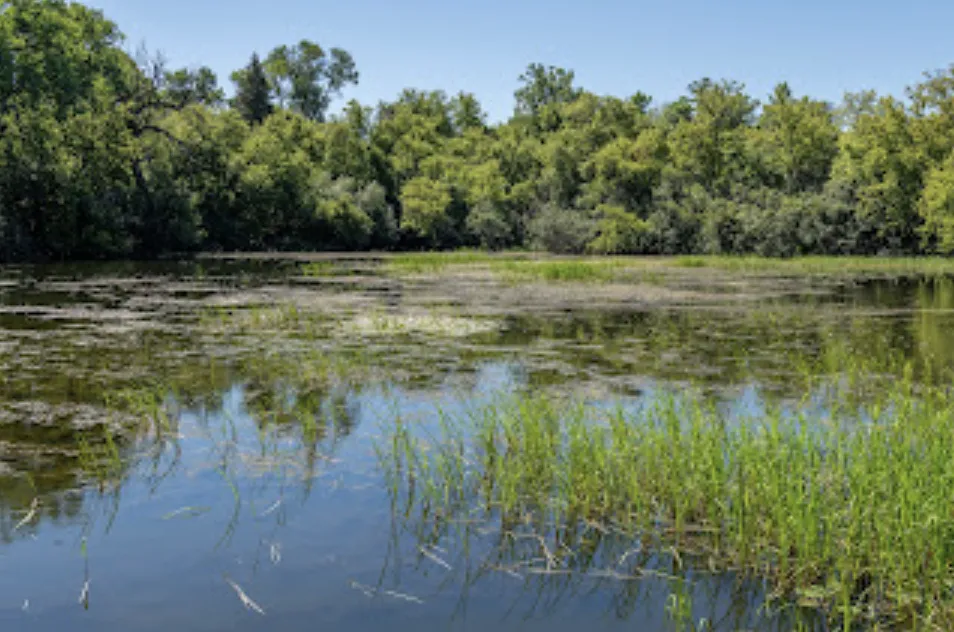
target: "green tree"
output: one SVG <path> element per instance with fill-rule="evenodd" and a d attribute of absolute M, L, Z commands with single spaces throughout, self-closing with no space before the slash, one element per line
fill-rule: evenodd
<path fill-rule="evenodd" d="M 580 95 L 580 90 L 574 86 L 574 72 L 569 70 L 537 63 L 529 65 L 524 73 L 519 78 L 521 85 L 515 92 L 516 106 L 517 113 L 536 117 L 540 115 L 545 107 L 572 102 Z"/>
<path fill-rule="evenodd" d="M 746 150 L 748 130 L 754 122 L 754 113 L 759 103 L 744 93 L 744 85 L 729 81 L 715 82 L 706 78 L 689 85 L 693 110 L 691 119 L 678 121 L 669 137 L 673 167 L 714 193 L 726 196 L 734 185 L 747 183 L 751 161 Z"/>
<path fill-rule="evenodd" d="M 586 245 L 587 251 L 596 254 L 636 254 L 644 252 L 648 249 L 651 227 L 648 222 L 637 217 L 619 206 L 602 205 L 597 208 L 597 216 L 596 237 Z"/>
<path fill-rule="evenodd" d="M 224 102 L 224 92 L 218 87 L 218 80 L 214 72 L 207 67 L 202 67 L 196 70 L 182 69 L 166 73 L 164 84 L 164 88 L 168 97 L 176 107 L 180 108 L 191 104 L 203 104 L 215 108 Z"/>
<path fill-rule="evenodd" d="M 927 175 L 918 208 L 919 213 L 924 223 L 922 233 L 927 248 L 946 254 L 954 253 L 954 153 L 945 163 L 932 169 Z"/>
<path fill-rule="evenodd" d="M 868 247 L 869 251 L 914 252 L 919 242 L 920 218 L 917 208 L 925 168 L 923 156 L 919 153 L 909 116 L 902 104 L 893 98 L 883 97 L 873 113 L 860 115 L 851 131 L 841 137 L 839 154 L 834 164 L 832 178 L 834 183 L 848 190 L 859 217 L 874 228 L 873 240 Z"/>
<path fill-rule="evenodd" d="M 430 246 L 443 247 L 455 245 L 458 237 L 457 228 L 450 212 L 454 199 L 450 186 L 445 183 L 425 177 L 418 177 L 408 181 L 402 188 L 401 193 L 402 214 L 400 228 L 416 238 L 422 240 Z"/>
<path fill-rule="evenodd" d="M 777 86 L 759 121 L 759 132 L 756 141 L 765 158 L 769 171 L 789 194 L 809 190 L 819 191 L 828 180 L 832 163 L 838 151 L 838 134 L 831 107 L 823 102 L 810 100 L 806 97 L 795 99 L 788 85 L 783 83 Z"/>
<path fill-rule="evenodd" d="M 264 64 L 277 100 L 282 107 L 289 107 L 303 116 L 316 121 L 323 121 L 332 99 L 341 93 L 342 89 L 350 84 L 357 84 L 359 77 L 353 58 L 348 52 L 334 47 L 328 53 L 319 45 L 308 40 L 303 40 L 296 45 L 276 47 L 268 56 Z"/>
<path fill-rule="evenodd" d="M 232 79 L 236 87 L 236 94 L 232 101 L 232 105 L 249 124 L 261 124 L 273 111 L 270 94 L 271 88 L 264 68 L 257 54 L 253 54 L 248 65 L 243 69 L 232 73 Z"/>
<path fill-rule="evenodd" d="M 483 111 L 479 102 L 473 94 L 462 92 L 451 99 L 449 107 L 455 133 L 461 134 L 470 129 L 484 129 L 486 122 L 486 115 Z"/>

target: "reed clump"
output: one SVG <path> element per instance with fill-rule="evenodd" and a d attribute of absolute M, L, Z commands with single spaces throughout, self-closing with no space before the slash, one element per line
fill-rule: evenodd
<path fill-rule="evenodd" d="M 515 396 L 480 408 L 466 416 L 441 416 L 440 426 L 427 432 L 398 420 L 380 451 L 396 506 L 427 521 L 481 515 L 509 524 L 536 524 L 542 537 L 569 525 L 594 525 L 630 537 L 636 548 L 671 552 L 680 560 L 695 560 L 706 569 L 764 578 L 776 599 L 818 609 L 844 630 L 859 625 L 948 629 L 954 618 L 954 405 L 948 387 L 918 385 L 909 370 L 861 405 L 841 406 L 841 396 L 851 380 L 832 379 L 820 396 L 808 396 L 800 403 L 765 407 L 749 416 L 730 415 L 717 405 L 684 393 L 661 396 L 642 406 L 610 410 L 533 395 Z"/>
<path fill-rule="evenodd" d="M 533 280 L 552 282 L 608 282 L 617 278 L 622 270 L 637 264 L 640 260 L 634 259 L 627 260 L 620 258 L 574 258 L 570 259 L 543 259 L 534 261 L 502 260 L 491 263 L 491 269 L 505 279 L 514 282 Z"/>
<path fill-rule="evenodd" d="M 417 274 L 438 273 L 451 266 L 484 265 L 503 259 L 515 262 L 528 256 L 520 253 L 510 253 L 506 254 L 464 249 L 462 250 L 395 254 L 385 259 L 383 266 L 386 271 L 401 274 Z"/>

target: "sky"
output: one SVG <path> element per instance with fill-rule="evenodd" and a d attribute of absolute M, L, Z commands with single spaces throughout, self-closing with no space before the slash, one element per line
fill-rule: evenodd
<path fill-rule="evenodd" d="M 575 70 L 578 85 L 592 92 L 625 97 L 642 90 L 660 104 L 683 96 L 689 83 L 703 77 L 735 79 L 745 84 L 748 93 L 764 101 L 778 81 L 788 81 L 796 93 L 838 102 L 846 91 L 869 89 L 899 96 L 926 71 L 949 67 L 954 61 L 954 43 L 949 30 L 954 21 L 954 2 L 948 0 L 590 0 L 586 2 L 561 0 L 246 0 L 86 0 L 119 25 L 131 50 L 144 43 L 150 51 L 161 51 L 172 67 L 207 65 L 217 72 L 221 84 L 230 89 L 229 73 L 247 63 L 252 51 L 264 56 L 275 46 L 310 39 L 327 48 L 342 47 L 355 57 L 361 84 L 344 92 L 343 99 L 355 98 L 367 105 L 395 98 L 405 87 L 474 92 L 493 123 L 510 117 L 519 75 L 532 61 Z"/>

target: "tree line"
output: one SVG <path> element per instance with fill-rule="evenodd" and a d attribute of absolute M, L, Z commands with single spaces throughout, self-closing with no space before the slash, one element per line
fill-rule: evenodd
<path fill-rule="evenodd" d="M 796 94 L 783 82 L 761 103 L 734 81 L 701 79 L 675 102 L 657 104 L 642 92 L 625 98 L 595 95 L 577 86 L 573 71 L 532 63 L 520 77 L 511 119 L 491 125 L 474 94 L 407 89 L 394 100 L 369 107 L 353 101 L 331 114 L 332 102 L 360 77 L 350 53 L 308 41 L 278 47 L 233 73 L 234 96 L 228 99 L 209 68 L 170 70 L 159 57 L 127 53 L 118 27 L 96 10 L 65 0 L 0 0 L 0 261 L 159 256 L 201 250 L 326 250 L 480 248 L 539 248 L 555 252 L 620 254 L 753 253 L 766 255 L 951 253 L 954 249 L 954 68 L 928 73 L 901 98 L 866 92 L 848 94 L 838 106 Z"/>

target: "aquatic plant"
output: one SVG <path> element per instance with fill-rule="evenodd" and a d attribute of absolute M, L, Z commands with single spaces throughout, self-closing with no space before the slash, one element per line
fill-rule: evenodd
<path fill-rule="evenodd" d="M 383 263 L 383 269 L 388 272 L 403 274 L 439 273 L 449 266 L 487 264 L 502 258 L 510 260 L 521 259 L 529 255 L 514 253 L 493 253 L 484 251 L 463 249 L 463 250 L 396 254 L 385 259 Z"/>
<path fill-rule="evenodd" d="M 575 259 L 550 259 L 531 261 L 502 260 L 491 264 L 491 269 L 510 281 L 539 280 L 553 282 L 605 282 L 616 278 L 621 270 L 629 266 L 640 265 L 639 260 L 635 259 L 628 261 L 619 258 Z"/>
<path fill-rule="evenodd" d="M 574 530 L 589 528 L 625 534 L 636 550 L 669 551 L 678 563 L 766 579 L 776 599 L 819 609 L 846 631 L 858 623 L 945 628 L 954 621 L 954 502 L 954 400 L 946 387 L 917 385 L 910 371 L 861 405 L 839 406 L 840 395 L 852 386 L 848 379 L 829 379 L 822 407 L 808 393 L 801 403 L 766 407 L 749 415 L 730 415 L 715 404 L 685 393 L 664 395 L 644 405 L 607 409 L 536 395 L 518 395 L 478 408 L 466 416 L 441 415 L 437 428 L 421 428 L 397 419 L 379 450 L 396 511 L 426 523 L 482 520 L 499 524 L 502 531 L 528 529 L 540 539 L 546 571 L 561 570 L 576 551 L 557 553 Z M 612 570 L 634 572 L 622 565 Z"/>

